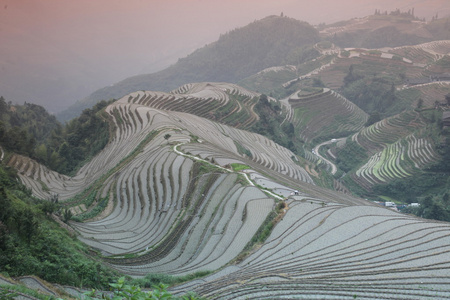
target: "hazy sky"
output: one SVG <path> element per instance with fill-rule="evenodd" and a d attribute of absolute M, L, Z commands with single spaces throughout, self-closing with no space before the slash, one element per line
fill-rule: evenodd
<path fill-rule="evenodd" d="M 416 16 L 429 18 L 436 13 L 441 17 L 450 14 L 450 0 L 258 0 L 0 0 L 0 94 L 10 101 L 21 103 L 25 101 L 41 104 L 54 113 L 83 98 L 95 90 L 133 75 L 154 72 L 175 62 L 203 45 L 217 40 L 220 34 L 270 15 L 278 15 L 282 12 L 288 16 L 314 24 L 329 23 L 372 14 L 376 8 L 389 11 L 399 8 L 404 11 L 414 7 Z"/>

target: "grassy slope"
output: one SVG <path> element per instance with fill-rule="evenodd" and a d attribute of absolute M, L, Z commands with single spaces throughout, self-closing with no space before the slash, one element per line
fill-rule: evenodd
<path fill-rule="evenodd" d="M 118 274 L 88 256 L 89 249 L 56 223 L 50 216 L 51 212 L 56 212 L 61 208 L 47 201 L 39 201 L 31 196 L 30 191 L 16 181 L 14 171 L 0 164 L 0 180 L 2 184 L 0 190 L 0 198 L 2 210 L 0 225 L 0 264 L 2 273 L 11 276 L 20 276 L 33 274 L 51 282 L 58 282 L 62 284 L 77 286 L 106 287 L 111 280 Z"/>

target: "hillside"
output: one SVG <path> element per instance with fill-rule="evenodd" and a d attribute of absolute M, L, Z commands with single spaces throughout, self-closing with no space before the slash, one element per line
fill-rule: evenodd
<path fill-rule="evenodd" d="M 83 278 L 84 267 L 95 261 L 108 280 L 112 274 L 128 275 L 147 287 L 153 279 L 181 278 L 169 291 L 180 296 L 191 290 L 209 299 L 340 298 L 397 299 L 450 298 L 450 240 L 448 235 L 450 215 L 450 130 L 448 119 L 450 108 L 450 40 L 434 40 L 407 46 L 382 40 L 383 47 L 368 49 L 357 46 L 342 48 L 328 39 L 318 40 L 318 31 L 304 23 L 283 17 L 269 17 L 221 36 L 216 43 L 208 45 L 161 73 L 142 76 L 143 84 L 153 76 L 167 80 L 160 91 L 133 86 L 137 81 L 128 78 L 120 88 L 133 89 L 114 101 L 102 101 L 65 125 L 60 124 L 43 110 L 32 105 L 16 106 L 0 101 L 8 113 L 0 113 L 0 180 L 0 202 L 13 204 L 18 213 L 1 213 L 0 228 L 1 251 L 20 268 L 14 275 L 46 275 L 36 256 L 45 243 L 32 237 L 43 237 L 48 227 L 59 224 L 70 231 L 84 245 L 78 249 L 90 260 L 77 270 L 77 276 L 63 279 L 78 287 L 60 287 L 67 292 L 78 296 L 85 284 L 106 288 L 105 279 L 87 271 Z M 371 16 L 327 28 L 360 39 L 363 31 L 392 26 L 403 36 L 425 37 L 430 24 L 442 37 L 444 23 L 424 23 L 409 14 Z M 34 267 L 29 273 L 13 251 L 14 239 Z M 45 284 L 25 276 L 22 281 L 42 290 Z M 50 281 L 57 283 L 58 274 L 52 265 Z M 23 138 L 14 145 L 14 132 L 21 132 Z M 43 227 L 30 226 L 43 219 Z M 163 84 L 155 77 L 150 84 Z M 417 27 L 407 33 L 409 23 Z M 66 269 L 77 263 L 68 261 Z"/>
<path fill-rule="evenodd" d="M 108 145 L 73 177 L 62 176 L 18 155 L 10 157 L 9 164 L 18 169 L 20 178 L 41 198 L 48 197 L 49 193 L 57 193 L 66 208 L 70 208 L 76 216 L 69 224 L 79 233 L 79 239 L 98 251 L 102 261 L 122 273 L 140 277 L 153 273 L 180 275 L 212 271 L 225 267 L 222 271 L 205 278 L 171 289 L 175 293 L 185 293 L 188 289 L 212 298 L 253 298 L 319 294 L 324 297 L 357 295 L 381 298 L 395 286 L 396 293 L 414 298 L 426 296 L 439 298 L 450 293 L 448 283 L 449 259 L 448 223 L 438 223 L 400 214 L 355 197 L 316 186 L 305 169 L 295 163 L 295 154 L 259 135 L 182 112 L 162 110 L 152 106 L 153 93 L 136 92 L 122 98 L 106 107 L 105 111 L 116 127 Z M 253 248 L 255 237 L 262 238 L 263 231 L 266 239 L 261 247 Z M 202 85 L 195 93 L 211 96 L 208 85 Z M 178 101 L 178 106 L 183 108 L 183 101 Z M 246 285 L 236 288 L 236 282 Z M 333 290 L 324 287 L 333 284 Z M 299 190 L 299 195 L 294 195 L 294 190 Z M 393 227 L 402 229 L 392 232 Z"/>
<path fill-rule="evenodd" d="M 127 94 L 138 90 L 169 91 L 187 83 L 209 81 L 214 81 L 236 83 L 245 78 L 270 67 L 277 67 L 288 64 L 297 66 L 316 58 L 318 54 L 313 45 L 321 40 L 330 41 L 341 47 L 370 48 L 393 47 L 418 44 L 438 40 L 449 40 L 448 19 L 438 19 L 427 23 L 409 13 L 394 11 L 386 15 L 375 15 L 315 28 L 306 23 L 287 17 L 270 16 L 224 34 L 215 42 L 195 51 L 186 57 L 182 58 L 175 64 L 159 72 L 129 77 L 113 85 L 98 90 L 66 110 L 58 114 L 58 120 L 68 120 L 74 117 L 84 109 L 92 106 L 100 100 L 117 99 Z"/>
<path fill-rule="evenodd" d="M 289 208 L 281 223 L 276 227 L 264 245 L 242 261 L 205 278 L 174 288 L 178 292 L 192 290 L 211 299 L 302 299 L 352 299 L 418 299 L 429 298 L 441 299 L 448 297 L 450 290 L 448 272 L 449 265 L 448 256 L 449 246 L 448 223 L 428 222 L 394 212 L 387 209 L 364 206 L 344 206 L 334 203 L 321 204 L 317 200 L 294 196 L 289 199 L 288 204 Z"/>
<path fill-rule="evenodd" d="M 12 157 L 8 164 L 18 169 L 21 178 L 40 199 L 49 197 L 49 192 L 58 194 L 66 207 L 70 207 L 79 221 L 88 218 L 89 222 L 72 224 L 80 234 L 80 239 L 106 256 L 121 255 L 120 259 L 109 258 L 108 263 L 124 273 L 143 276 L 149 272 L 180 273 L 217 269 L 235 258 L 244 248 L 272 210 L 275 203 L 271 195 L 275 195 L 275 199 L 283 199 L 296 189 L 322 199 L 333 199 L 348 204 L 363 204 L 364 200 L 342 195 L 337 197 L 325 189 L 314 186 L 309 174 L 293 160 L 294 154 L 259 135 L 237 129 L 188 114 L 172 111 L 169 115 L 166 111 L 145 105 L 149 96 L 138 92 L 121 99 L 107 107 L 106 111 L 116 125 L 116 130 L 110 142 L 100 154 L 87 164 L 73 177 L 62 176 L 18 155 Z M 96 203 L 88 203 L 79 195 L 92 195 L 107 208 L 100 219 L 92 219 L 91 209 Z M 232 240 L 236 242 L 221 254 L 209 252 L 222 243 L 227 246 Z M 248 165 L 246 172 L 237 172 L 230 169 L 233 164 Z M 121 256 L 140 252 L 139 257 L 127 259 Z M 202 257 L 201 262 L 195 262 L 197 257 Z M 211 254 L 214 258 L 206 260 Z"/>
<path fill-rule="evenodd" d="M 306 52 L 307 48 L 320 40 L 318 31 L 308 24 L 291 18 L 274 16 L 270 16 L 224 34 L 215 42 L 195 51 L 186 57 L 182 58 L 175 64 L 159 72 L 131 77 L 115 84 L 97 91 L 60 114 L 58 118 L 67 120 L 77 115 L 82 109 L 92 106 L 98 101 L 104 99 L 119 98 L 127 94 L 138 90 L 169 91 L 187 83 L 208 81 L 227 82 L 234 83 L 268 67 L 284 64 L 287 58 L 294 61 L 314 58 L 314 52 Z"/>

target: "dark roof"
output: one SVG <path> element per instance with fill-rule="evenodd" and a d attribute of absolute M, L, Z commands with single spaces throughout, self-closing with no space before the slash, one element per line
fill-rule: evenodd
<path fill-rule="evenodd" d="M 444 111 L 443 114 L 443 125 L 446 126 L 450 126 L 450 111 Z"/>

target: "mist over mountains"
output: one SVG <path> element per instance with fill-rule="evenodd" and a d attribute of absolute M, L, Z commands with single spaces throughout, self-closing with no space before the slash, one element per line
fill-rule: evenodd
<path fill-rule="evenodd" d="M 403 46 L 450 38 L 450 33 L 440 24 L 446 20 L 427 24 L 419 21 L 405 20 L 401 23 L 366 18 L 356 19 L 318 27 L 314 27 L 307 23 L 283 16 L 271 16 L 254 22 L 246 26 L 238 28 L 220 36 L 218 40 L 195 51 L 164 70 L 150 74 L 139 75 L 127 78 L 113 85 L 98 90 L 59 114 L 58 118 L 62 120 L 68 120 L 79 114 L 83 109 L 91 106 L 100 100 L 116 99 L 136 90 L 146 90 L 169 91 L 183 84 L 191 82 L 214 81 L 235 83 L 268 67 L 283 65 L 298 65 L 317 56 L 318 52 L 312 46 L 321 39 L 331 41 L 341 47 L 355 47 L 370 48 Z"/>
<path fill-rule="evenodd" d="M 64 119 L 69 119 L 63 115 L 67 113 L 72 117 L 78 114 L 82 108 L 88 107 L 100 99 L 106 99 L 117 98 L 137 90 L 169 91 L 189 82 L 195 82 L 210 81 L 235 83 L 242 79 L 268 67 L 293 63 L 299 63 L 308 59 L 312 59 L 317 53 L 311 47 L 320 40 L 318 31 L 307 23 L 285 17 L 271 16 L 220 36 L 219 40 L 195 51 L 186 57 L 179 59 L 177 63 L 161 71 L 151 74 L 133 76 L 111 86 L 98 90 L 82 101 L 78 103 L 79 107 L 74 106 L 59 115 Z M 301 53 L 305 57 L 295 57 L 296 53 Z"/>
<path fill-rule="evenodd" d="M 442 299 L 450 296 L 450 19 L 434 15 L 428 23 L 413 8 L 388 10 L 376 9 L 368 16 L 314 26 L 282 13 L 266 17 L 222 34 L 215 42 L 204 45 L 164 70 L 149 74 L 133 76 L 99 90 L 59 115 L 64 124 L 38 104 L 17 105 L 0 98 L 0 294 L 12 297 L 13 290 L 24 285 L 43 292 L 63 299 L 69 294 L 79 298 L 86 287 L 107 290 L 115 280 L 145 287 L 163 283 L 171 285 L 170 292 L 180 296 L 191 290 L 197 294 L 188 299 L 260 299 L 297 298 Z M 124 8 L 113 0 L 112 8 Z M 67 12 L 58 18 L 72 16 Z"/>
<path fill-rule="evenodd" d="M 331 23 L 371 14 L 377 9 L 390 11 L 398 8 L 405 11 L 414 7 L 417 15 L 430 21 L 437 12 L 441 18 L 449 14 L 448 2 L 441 0 L 352 1 L 348 0 L 333 1 L 325 0 L 310 2 L 284 0 L 275 2 L 266 0 L 256 2 L 252 0 L 238 1 L 169 1 L 145 1 L 133 0 L 126 3 L 122 1 L 90 1 L 84 0 L 73 2 L 64 1 L 0 0 L 0 39 L 2 43 L 0 50 L 0 95 L 15 103 L 30 102 L 45 106 L 51 113 L 59 112 L 78 100 L 82 100 L 99 88 L 110 85 L 133 75 L 153 73 L 174 63 L 180 58 L 218 39 L 219 35 L 270 15 L 279 15 L 282 11 L 288 16 L 315 25 L 322 23 Z"/>

